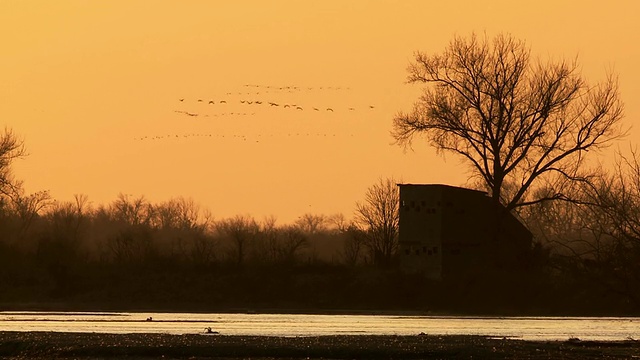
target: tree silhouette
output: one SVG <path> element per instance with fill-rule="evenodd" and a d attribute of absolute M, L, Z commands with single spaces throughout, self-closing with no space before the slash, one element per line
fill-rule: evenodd
<path fill-rule="evenodd" d="M 624 296 L 636 306 L 640 308 L 640 157 L 637 149 L 633 149 L 626 155 L 620 152 L 615 156 L 615 168 L 611 171 L 604 171 L 592 182 L 594 186 L 584 187 L 585 205 L 579 207 L 582 233 L 589 234 L 581 238 L 584 251 L 579 255 L 584 271 L 590 280 L 605 286 L 607 290 Z"/>
<path fill-rule="evenodd" d="M 358 202 L 356 205 L 355 223 L 363 230 L 365 239 L 364 242 L 369 251 L 375 265 L 386 266 L 390 264 L 397 247 L 399 194 L 396 182 L 392 177 L 387 179 L 381 179 L 376 183 L 367 189 L 364 202 Z"/>
<path fill-rule="evenodd" d="M 249 251 L 258 235 L 259 230 L 259 224 L 250 216 L 237 215 L 237 216 L 219 221 L 216 225 L 217 230 L 220 235 L 230 243 L 229 253 L 234 263 L 240 266 L 244 265 Z"/>
<path fill-rule="evenodd" d="M 23 141 L 14 134 L 12 130 L 5 128 L 4 133 L 0 134 L 0 208 L 3 203 L 3 198 L 12 198 L 17 191 L 20 184 L 12 176 L 10 167 L 13 161 L 26 155 L 26 152 Z"/>
<path fill-rule="evenodd" d="M 500 203 L 508 210 L 548 200 L 567 199 L 563 187 L 589 177 L 584 165 L 586 152 L 603 148 L 625 133 L 620 124 L 623 114 L 623 107 L 619 99 L 617 79 L 610 74 L 605 81 L 594 86 L 588 85 L 579 73 L 577 62 L 553 61 L 531 61 L 530 51 L 524 42 L 507 35 L 498 35 L 491 41 L 473 36 L 469 38 L 456 37 L 441 55 L 428 55 L 418 52 L 408 69 L 410 83 L 422 83 L 431 85 L 415 104 L 412 112 L 397 114 L 393 122 L 392 134 L 398 144 L 409 147 L 417 135 L 424 135 L 440 153 L 453 153 L 459 155 L 472 166 L 473 172 L 488 190 L 495 204 Z M 550 193 L 532 191 L 542 185 L 555 189 Z"/>

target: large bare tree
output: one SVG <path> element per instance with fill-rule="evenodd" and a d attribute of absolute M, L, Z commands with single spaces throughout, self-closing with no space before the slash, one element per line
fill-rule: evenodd
<path fill-rule="evenodd" d="M 409 113 L 400 113 L 394 118 L 392 134 L 398 144 L 409 147 L 416 136 L 423 134 L 440 153 L 453 153 L 459 155 L 472 166 L 473 172 L 488 191 L 496 204 L 500 203 L 509 210 L 547 200 L 568 198 L 562 189 L 578 180 L 588 180 L 585 163 L 586 152 L 603 148 L 625 133 L 620 124 L 623 116 L 623 106 L 619 98 L 617 79 L 613 74 L 597 85 L 589 85 L 581 75 L 576 62 L 531 60 L 529 47 L 524 42 L 507 35 L 498 35 L 492 40 L 474 35 L 468 38 L 456 37 L 442 54 L 429 55 L 418 52 L 409 67 L 408 82 L 429 85 Z M 533 192 L 537 186 L 552 188 L 552 192 Z"/>

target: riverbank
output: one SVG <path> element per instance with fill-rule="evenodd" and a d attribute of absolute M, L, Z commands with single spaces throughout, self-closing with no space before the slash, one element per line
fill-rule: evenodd
<path fill-rule="evenodd" d="M 576 339 L 559 342 L 524 341 L 513 339 L 497 339 L 478 336 L 434 336 L 426 335 L 404 336 L 363 336 L 275 337 L 235 336 L 199 334 L 179 335 L 155 334 L 107 334 L 85 333 L 29 332 L 0 332 L 0 357 L 12 359 L 42 359 L 47 358 L 72 359 L 113 359 L 126 357 L 130 359 L 162 358 L 166 359 L 189 358 L 201 359 L 214 358 L 238 359 L 245 358 L 290 359 L 294 358 L 325 359 L 364 359 L 381 358 L 408 359 L 427 358 L 460 359 L 480 358 L 485 359 L 626 359 L 640 358 L 640 341 L 634 340 L 615 342 L 604 342 L 582 341 Z"/>

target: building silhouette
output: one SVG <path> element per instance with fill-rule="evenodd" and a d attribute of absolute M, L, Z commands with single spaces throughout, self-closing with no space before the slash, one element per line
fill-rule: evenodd
<path fill-rule="evenodd" d="M 477 277 L 497 271 L 508 271 L 517 266 L 529 252 L 532 242 L 532 235 L 520 221 L 501 206 L 497 208 L 485 192 L 452 186 L 435 184 L 398 184 L 400 193 L 398 253 L 400 266 L 404 272 L 421 274 L 432 279 L 439 280 L 466 277 Z"/>

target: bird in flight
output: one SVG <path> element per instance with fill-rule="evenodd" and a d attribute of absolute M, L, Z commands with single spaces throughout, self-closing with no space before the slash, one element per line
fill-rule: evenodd
<path fill-rule="evenodd" d="M 214 102 L 215 101 L 211 100 L 207 103 L 212 104 L 214 104 Z"/>
<path fill-rule="evenodd" d="M 196 100 L 199 102 L 203 102 L 203 100 L 201 99 Z"/>
<path fill-rule="evenodd" d="M 318 111 L 319 111 L 319 109 L 314 107 L 313 106 L 313 110 Z"/>
<path fill-rule="evenodd" d="M 296 109 L 299 110 L 303 110 L 303 108 L 299 106 L 297 106 Z"/>
<path fill-rule="evenodd" d="M 196 113 L 192 113 L 185 111 L 175 110 L 176 113 L 180 113 L 190 116 L 198 116 L 198 114 Z"/>
<path fill-rule="evenodd" d="M 184 101 L 184 98 L 180 98 L 179 101 L 182 102 Z"/>
<path fill-rule="evenodd" d="M 369 106 L 370 109 L 374 109 L 375 107 L 372 105 Z"/>
<path fill-rule="evenodd" d="M 333 112 L 334 110 L 332 108 L 328 108 L 325 110 Z"/>
<path fill-rule="evenodd" d="M 226 101 L 225 100 L 221 100 L 220 103 L 226 103 Z"/>

